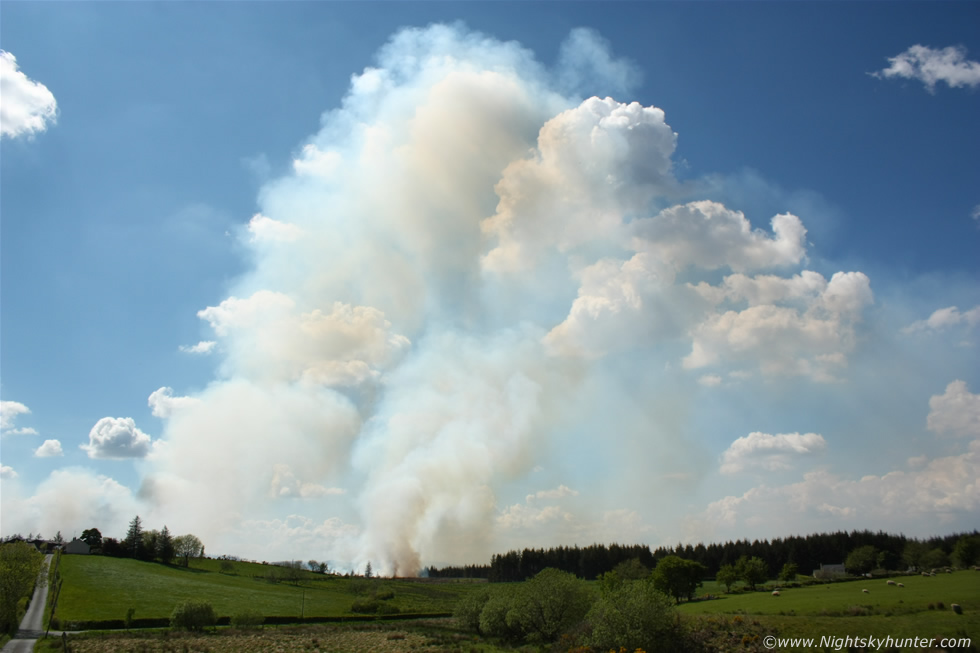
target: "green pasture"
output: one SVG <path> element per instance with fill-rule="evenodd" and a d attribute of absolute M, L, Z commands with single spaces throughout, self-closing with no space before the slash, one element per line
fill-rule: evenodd
<path fill-rule="evenodd" d="M 730 623 L 734 620 L 754 622 L 773 629 L 782 637 L 810 637 L 819 640 L 822 636 L 859 637 L 971 637 L 974 643 L 980 641 L 980 572 L 960 571 L 950 574 L 940 574 L 934 577 L 909 576 L 890 579 L 906 586 L 888 585 L 885 579 L 878 578 L 786 588 L 782 586 L 779 597 L 771 595 L 773 585 L 765 591 L 723 594 L 720 588 L 707 589 L 718 599 L 682 603 L 677 610 L 691 620 L 702 619 Z M 961 605 L 964 614 L 956 614 L 949 606 L 954 603 Z"/>
<path fill-rule="evenodd" d="M 281 568 L 253 563 L 235 562 L 231 570 L 223 571 L 219 560 L 192 560 L 189 568 L 100 556 L 63 556 L 60 569 L 63 583 L 57 606 L 57 616 L 61 622 L 125 619 L 128 609 L 134 609 L 136 618 L 168 618 L 177 603 L 187 600 L 208 601 L 218 616 L 231 616 L 248 611 L 258 612 L 264 616 L 294 617 L 321 617 L 350 615 L 354 600 L 370 598 L 372 593 L 390 591 L 395 597 L 383 602 L 396 607 L 403 613 L 450 613 L 460 595 L 474 588 L 470 583 L 425 583 L 402 580 L 347 578 L 304 572 L 294 581 L 273 583 L 266 580 L 270 571 L 281 572 Z"/>
<path fill-rule="evenodd" d="M 973 571 L 961 571 L 950 574 L 941 574 L 934 577 L 909 576 L 890 579 L 906 586 L 889 585 L 883 578 L 867 579 L 791 588 L 781 587 L 779 596 L 773 596 L 770 588 L 765 591 L 724 594 L 719 590 L 710 590 L 718 599 L 683 603 L 678 607 L 683 614 L 749 614 L 829 616 L 854 616 L 855 612 L 889 616 L 929 611 L 929 604 L 943 603 L 948 608 L 951 603 L 961 604 L 965 612 L 980 612 L 980 573 Z M 851 610 L 857 606 L 864 610 Z"/>

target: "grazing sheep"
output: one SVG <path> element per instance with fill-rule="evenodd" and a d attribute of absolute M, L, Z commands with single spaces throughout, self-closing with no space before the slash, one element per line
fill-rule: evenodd
<path fill-rule="evenodd" d="M 928 573 L 923 571 L 921 574 L 924 577 L 928 577 L 929 575 Z"/>
<path fill-rule="evenodd" d="M 957 614 L 961 615 L 963 613 L 962 608 L 959 604 L 954 603 L 950 605 L 951 609 Z"/>
<path fill-rule="evenodd" d="M 772 593 L 772 596 L 780 596 L 780 592 L 778 590 L 774 590 Z"/>
<path fill-rule="evenodd" d="M 862 589 L 862 592 L 865 593 L 870 593 L 868 589 Z"/>
<path fill-rule="evenodd" d="M 894 585 L 896 584 L 895 581 L 891 580 L 887 580 L 886 583 L 888 585 Z"/>
<path fill-rule="evenodd" d="M 897 587 L 904 588 L 904 584 L 903 583 L 899 583 L 898 582 Z"/>

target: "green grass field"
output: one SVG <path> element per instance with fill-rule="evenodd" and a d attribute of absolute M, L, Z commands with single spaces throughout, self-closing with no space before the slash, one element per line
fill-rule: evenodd
<path fill-rule="evenodd" d="M 297 583 L 270 583 L 265 578 L 273 566 L 235 561 L 231 572 L 222 572 L 219 560 L 192 560 L 189 568 L 99 556 L 63 556 L 60 569 L 63 582 L 56 615 L 61 623 L 102 620 L 124 619 L 129 608 L 135 609 L 135 618 L 167 618 L 179 602 L 192 599 L 210 602 L 218 616 L 231 616 L 250 610 L 267 617 L 335 617 L 351 615 L 351 606 L 355 600 L 368 598 L 372 592 L 391 591 L 395 597 L 383 602 L 398 607 L 400 612 L 429 614 L 450 612 L 461 594 L 474 589 L 471 583 L 433 583 L 380 579 L 351 579 L 304 572 Z"/>
<path fill-rule="evenodd" d="M 187 568 L 97 556 L 64 556 L 60 565 L 64 583 L 56 613 L 62 624 L 123 619 L 131 607 L 137 618 L 167 618 L 177 603 L 189 599 L 209 601 L 219 616 L 232 616 L 250 610 L 268 617 L 350 617 L 352 604 L 377 592 L 391 592 L 395 595 L 384 603 L 396 606 L 401 613 L 426 614 L 450 613 L 463 595 L 480 587 L 478 583 L 448 583 L 335 577 L 305 572 L 293 583 L 269 583 L 266 578 L 273 566 L 237 562 L 229 569 L 216 560 L 196 560 Z M 774 633 L 781 637 L 948 637 L 968 637 L 980 643 L 980 572 L 964 571 L 927 578 L 912 576 L 893 579 L 906 587 L 889 586 L 883 578 L 784 588 L 776 598 L 770 591 L 726 593 L 714 583 L 706 583 L 702 591 L 720 598 L 682 603 L 677 610 L 692 629 L 716 633 L 763 633 Z M 384 651 L 416 650 L 422 641 L 449 643 L 451 649 L 464 642 L 474 650 L 514 650 L 459 631 L 451 620 L 433 620 L 416 626 L 407 622 L 358 626 L 322 626 L 306 632 L 322 641 L 340 639 L 321 650 Z M 260 649 L 276 638 L 278 630 L 257 633 L 220 630 L 207 635 L 207 651 L 241 650 L 246 637 Z M 110 648 L 94 648 L 90 650 L 135 650 L 144 644 L 124 644 L 117 640 Z M 92 646 L 106 637 L 94 633 L 78 637 Z M 962 606 L 963 614 L 955 614 L 950 607 L 954 602 Z M 440 645 L 428 650 L 444 650 Z"/>
<path fill-rule="evenodd" d="M 812 637 L 818 639 L 824 636 L 881 637 L 937 637 L 964 636 L 972 638 L 975 646 L 980 644 L 980 572 L 960 571 L 931 577 L 911 576 L 891 579 L 906 586 L 887 585 L 886 579 L 869 579 L 780 589 L 780 596 L 772 596 L 771 590 L 723 595 L 717 587 L 704 588 L 720 598 L 681 604 L 678 609 L 685 616 L 713 617 L 730 620 L 736 616 L 759 622 L 776 630 L 782 637 Z M 962 607 L 963 615 L 955 614 L 950 607 L 954 602 Z"/>

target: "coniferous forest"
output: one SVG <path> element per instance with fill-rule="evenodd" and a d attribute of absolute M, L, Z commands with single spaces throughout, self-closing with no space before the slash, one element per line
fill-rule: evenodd
<path fill-rule="evenodd" d="M 545 568 L 557 568 L 587 580 L 593 580 L 625 561 L 637 559 L 650 570 L 664 557 L 674 555 L 706 566 L 708 577 L 713 577 L 721 566 L 735 563 L 742 556 L 759 558 L 767 564 L 770 577 L 776 577 L 785 563 L 794 563 L 802 574 L 810 574 L 822 564 L 842 564 L 850 552 L 860 547 L 873 546 L 878 555 L 878 566 L 890 570 L 901 570 L 922 565 L 926 560 L 948 564 L 958 540 L 964 535 L 980 535 L 980 531 L 919 539 L 899 535 L 864 530 L 860 531 L 825 533 L 755 541 L 741 540 L 717 544 L 678 545 L 674 547 L 662 547 L 652 550 L 645 545 L 595 544 L 587 546 L 562 546 L 545 549 L 526 549 L 493 555 L 489 565 L 448 566 L 441 568 L 429 567 L 425 570 L 429 577 L 485 578 L 492 582 L 514 582 L 529 579 Z"/>

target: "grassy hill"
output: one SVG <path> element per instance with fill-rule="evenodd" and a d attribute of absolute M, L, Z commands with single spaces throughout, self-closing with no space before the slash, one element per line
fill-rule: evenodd
<path fill-rule="evenodd" d="M 123 620 L 131 607 L 137 618 L 168 618 L 177 603 L 190 599 L 210 602 L 218 616 L 231 616 L 251 610 L 267 617 L 339 617 L 353 615 L 351 608 L 355 601 L 367 599 L 377 593 L 394 595 L 382 603 L 396 607 L 400 613 L 430 614 L 451 612 L 459 596 L 475 587 L 469 583 L 429 583 L 407 580 L 344 578 L 303 571 L 295 581 L 270 582 L 269 574 L 282 574 L 286 570 L 269 565 L 235 562 L 224 571 L 219 560 L 192 560 L 188 568 L 100 556 L 63 556 L 60 568 L 63 584 L 59 598 L 56 615 L 61 623 Z"/>

